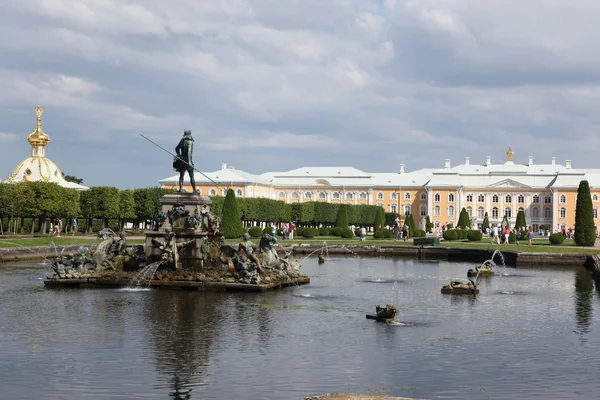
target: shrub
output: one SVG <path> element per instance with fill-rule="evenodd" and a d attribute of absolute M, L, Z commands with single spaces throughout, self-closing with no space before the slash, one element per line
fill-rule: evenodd
<path fill-rule="evenodd" d="M 559 245 L 563 243 L 564 239 L 563 235 L 560 233 L 554 233 L 549 236 L 549 240 L 552 245 Z"/>
<path fill-rule="evenodd" d="M 271 235 L 272 233 L 272 226 L 268 226 L 263 229 L 263 234 L 267 234 Z"/>
<path fill-rule="evenodd" d="M 349 226 L 348 219 L 348 215 L 346 205 L 341 204 L 338 209 L 338 211 L 335 223 L 335 227 L 346 228 Z"/>
<path fill-rule="evenodd" d="M 357 228 L 355 228 L 354 232 L 355 236 L 360 236 L 360 232 L 361 228 L 359 227 Z"/>
<path fill-rule="evenodd" d="M 351 229 L 347 228 L 346 229 L 342 229 L 340 233 L 340 236 L 345 239 L 350 239 L 354 237 L 354 235 Z"/>
<path fill-rule="evenodd" d="M 450 229 L 443 231 L 443 236 L 444 240 L 452 241 L 453 240 L 457 240 L 458 236 L 458 231 L 456 230 Z"/>
<path fill-rule="evenodd" d="M 527 238 L 528 231 L 526 230 L 521 230 L 519 234 L 520 235 L 519 240 L 526 240 Z"/>
<path fill-rule="evenodd" d="M 467 239 L 470 241 L 481 241 L 482 239 L 482 234 L 480 231 L 476 230 L 470 230 L 468 231 L 467 232 Z"/>
<path fill-rule="evenodd" d="M 516 235 L 514 234 L 516 233 L 511 232 L 509 235 L 508 241 L 512 244 L 512 243 L 516 243 L 517 239 Z"/>
<path fill-rule="evenodd" d="M 413 232 L 412 237 L 426 237 L 426 232 L 423 230 L 418 229 Z"/>
<path fill-rule="evenodd" d="M 376 211 L 375 218 L 373 223 L 375 230 L 382 228 L 385 226 L 385 212 L 383 208 L 384 207 L 378 207 Z"/>
<path fill-rule="evenodd" d="M 375 230 L 374 235 L 373 234 L 374 239 L 389 239 L 393 237 L 393 232 L 390 230 L 386 229 L 382 228 L 384 229 L 379 229 Z"/>
<path fill-rule="evenodd" d="M 254 238 L 258 238 L 262 236 L 263 230 L 258 226 L 254 226 L 250 228 L 249 228 L 248 232 L 250 236 Z"/>
<path fill-rule="evenodd" d="M 296 228 L 295 229 L 295 233 L 294 233 L 297 237 L 304 236 L 304 233 L 306 229 L 310 229 L 308 228 L 302 227 L 298 227 Z"/>
<path fill-rule="evenodd" d="M 305 238 L 310 239 L 317 235 L 318 230 L 314 228 L 303 228 L 301 235 Z"/>
<path fill-rule="evenodd" d="M 333 227 L 335 228 L 330 229 L 330 234 L 333 236 L 340 237 L 341 235 L 342 228 L 338 227 Z"/>
<path fill-rule="evenodd" d="M 319 228 L 319 236 L 330 236 L 330 228 L 326 227 L 323 227 Z"/>

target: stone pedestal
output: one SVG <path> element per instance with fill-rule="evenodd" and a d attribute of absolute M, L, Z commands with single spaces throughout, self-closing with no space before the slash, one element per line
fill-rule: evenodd
<path fill-rule="evenodd" d="M 192 193 L 177 193 L 163 196 L 160 200 L 161 206 L 161 212 L 167 215 L 173 212 L 175 207 L 182 207 L 187 211 L 188 215 L 184 217 L 177 217 L 172 219 L 172 224 L 168 217 L 159 228 L 159 232 L 164 232 L 167 228 L 173 230 L 177 235 L 177 231 L 181 229 L 188 229 L 187 222 L 188 217 L 194 213 L 197 208 L 199 213 L 204 210 L 210 212 L 212 201 L 208 196 L 204 196 Z"/>

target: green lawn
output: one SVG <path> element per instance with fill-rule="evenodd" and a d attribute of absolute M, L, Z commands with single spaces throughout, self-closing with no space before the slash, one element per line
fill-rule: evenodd
<path fill-rule="evenodd" d="M 520 244 L 504 245 L 492 245 L 488 238 L 478 242 L 460 241 L 441 241 L 441 247 L 486 249 L 492 251 L 498 249 L 502 251 L 554 253 L 585 254 L 600 254 L 600 248 L 592 248 L 577 247 L 572 240 L 567 240 L 559 246 L 550 245 L 547 238 L 535 238 L 532 246 L 528 246 L 524 240 Z M 87 245 L 101 242 L 94 236 L 70 236 L 58 237 L 46 236 L 48 237 L 24 238 L 6 238 L 0 237 L 0 248 L 46 246 L 53 244 L 60 246 L 79 244 Z M 321 245 L 325 242 L 330 245 L 373 245 L 396 246 L 413 246 L 412 239 L 406 242 L 390 240 L 376 240 L 369 236 L 363 243 L 357 239 L 342 239 L 338 237 L 329 236 L 311 239 L 299 238 L 292 240 L 278 241 L 282 245 L 288 245 L 304 243 L 316 245 Z M 144 244 L 144 239 L 128 239 L 129 244 Z M 228 243 L 235 244 L 241 240 L 227 240 Z M 258 239 L 252 240 L 258 244 Z"/>
<path fill-rule="evenodd" d="M 54 237 L 50 236 L 46 237 L 24 238 L 4 238 L 0 236 L 0 248 L 24 247 L 45 246 L 52 245 L 53 242 L 57 246 L 62 246 L 78 244 L 88 245 L 94 243 L 100 243 L 100 240 L 93 236 L 74 236 Z M 133 244 L 142 244 L 145 242 L 141 239 L 134 239 L 132 240 L 128 240 L 128 243 Z"/>

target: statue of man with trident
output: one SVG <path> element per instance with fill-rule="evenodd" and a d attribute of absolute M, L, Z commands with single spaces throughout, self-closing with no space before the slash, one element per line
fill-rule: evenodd
<path fill-rule="evenodd" d="M 190 182 L 194 193 L 199 193 L 196 188 L 194 176 L 194 165 L 192 160 L 193 146 L 194 141 L 190 130 L 186 130 L 178 145 L 176 146 L 175 150 L 177 154 L 173 163 L 173 168 L 180 173 L 179 182 L 179 192 L 183 193 L 183 183 L 186 170 L 190 178 Z"/>

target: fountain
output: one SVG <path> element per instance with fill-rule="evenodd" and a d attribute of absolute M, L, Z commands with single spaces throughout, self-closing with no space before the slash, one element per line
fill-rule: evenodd
<path fill-rule="evenodd" d="M 395 307 L 387 303 L 386 306 L 382 307 L 378 305 L 376 307 L 376 314 L 367 314 L 365 318 L 375 320 L 378 322 L 390 323 L 395 320 L 395 316 L 397 311 Z"/>
<path fill-rule="evenodd" d="M 220 218 L 211 211 L 212 202 L 209 197 L 200 195 L 195 189 L 190 151 L 186 158 L 178 152 L 174 166 L 183 171 L 191 171 L 192 193 L 184 192 L 180 178 L 180 189 L 178 193 L 163 195 L 156 219 L 158 230 L 145 232 L 145 246 L 127 247 L 125 234 L 117 235 L 108 228 L 99 232 L 98 238 L 102 240 L 93 253 L 85 249 L 78 255 L 58 255 L 53 262 L 54 275 L 45 280 L 46 286 L 120 286 L 137 285 L 147 281 L 150 287 L 170 287 L 189 290 L 242 290 L 261 291 L 289 285 L 309 284 L 310 279 L 300 272 L 300 265 L 297 261 L 289 260 L 287 252 L 281 258 L 273 246 L 279 245 L 275 237 L 264 233 L 257 249 L 246 233 L 242 242 L 235 245 L 226 244 L 220 228 Z M 185 132 L 184 139 L 191 137 L 190 133 Z"/>
<path fill-rule="evenodd" d="M 495 264 L 494 259 L 499 254 L 504 270 L 504 276 L 510 275 L 506 271 L 506 265 L 504 260 L 504 256 L 502 254 L 499 250 L 495 250 L 492 254 L 491 258 L 487 260 L 480 265 L 476 267 L 467 271 L 467 277 L 487 277 L 495 275 L 493 269 L 498 266 Z"/>
<path fill-rule="evenodd" d="M 452 281 L 448 284 L 443 286 L 441 289 L 441 294 L 476 294 L 480 292 L 477 286 L 473 280 L 469 279 L 468 278 L 468 282 L 458 281 Z"/>
<path fill-rule="evenodd" d="M 322 246 L 321 248 L 321 252 L 318 257 L 318 263 L 320 264 L 324 263 L 326 258 L 328 259 L 329 258 L 329 254 L 326 241 L 324 241 Z"/>

